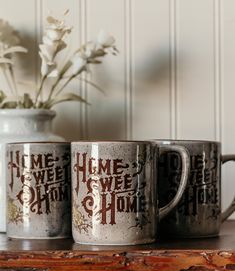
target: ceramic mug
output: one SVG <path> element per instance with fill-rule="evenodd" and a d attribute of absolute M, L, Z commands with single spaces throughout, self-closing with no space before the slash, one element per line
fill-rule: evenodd
<path fill-rule="evenodd" d="M 14 238 L 27 238 L 40 239 L 63 238 L 71 236 L 71 175 L 70 152 L 70 143 L 48 142 L 38 142 L 36 143 L 16 143 L 8 144 L 7 149 L 7 159 L 8 164 L 7 175 L 7 236 Z"/>
<path fill-rule="evenodd" d="M 187 186 L 183 196 L 175 209 L 166 217 L 160 223 L 160 236 L 183 237 L 191 238 L 216 236 L 219 234 L 221 223 L 227 219 L 235 210 L 235 197 L 229 207 L 223 213 L 221 210 L 221 167 L 223 163 L 230 161 L 235 161 L 235 155 L 221 155 L 221 143 L 212 141 L 186 140 L 156 140 L 155 143 L 167 146 L 181 145 L 187 149 L 190 156 L 190 171 Z M 173 197 L 178 188 L 182 166 L 181 160 L 178 154 L 169 150 L 161 152 L 158 162 L 159 200 L 160 206 L 164 204 Z"/>
<path fill-rule="evenodd" d="M 182 157 L 183 169 L 181 180 L 181 184 L 174 199 L 164 207 L 159 210 L 157 201 L 156 164 L 159 148 L 150 142 L 144 141 L 134 141 L 84 142 L 72 142 L 71 146 L 72 158 L 71 156 L 72 178 L 72 232 L 75 242 L 82 244 L 109 245 L 129 245 L 149 243 L 156 241 L 156 234 L 157 224 L 156 217 L 162 218 L 175 206 L 180 199 L 186 184 L 189 161 L 187 152 L 183 147 L 173 146 L 162 147 L 177 152 Z"/>

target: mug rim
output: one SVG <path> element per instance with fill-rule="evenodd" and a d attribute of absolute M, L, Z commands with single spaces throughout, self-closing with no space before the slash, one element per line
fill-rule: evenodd
<path fill-rule="evenodd" d="M 220 141 L 210 140 L 205 140 L 189 139 L 152 139 L 149 141 L 157 143 L 179 143 L 196 144 L 221 144 L 221 142 Z"/>
<path fill-rule="evenodd" d="M 139 143 L 146 144 L 152 144 L 151 140 L 80 140 L 78 141 L 73 141 L 72 140 L 71 145 L 80 144 L 103 144 L 101 143 L 106 144 L 134 144 L 138 143 L 141 144 Z"/>
<path fill-rule="evenodd" d="M 6 144 L 9 145 L 28 145 L 26 144 L 35 145 L 40 145 L 38 144 L 45 145 L 50 144 L 69 145 L 71 144 L 71 142 L 67 142 L 53 141 L 31 141 L 27 142 L 10 142 Z"/>

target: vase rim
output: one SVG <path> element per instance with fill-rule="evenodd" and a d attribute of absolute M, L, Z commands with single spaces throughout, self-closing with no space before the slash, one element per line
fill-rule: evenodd
<path fill-rule="evenodd" d="M 53 110 L 47 109 L 21 109 L 15 108 L 17 109 L 0 109 L 0 117 L 2 115 L 13 116 L 35 116 L 37 115 L 44 116 L 42 115 L 54 117 L 56 114 L 57 113 Z"/>
<path fill-rule="evenodd" d="M 19 145 L 49 145 L 53 144 L 57 145 L 55 144 L 62 145 L 69 145 L 70 147 L 71 143 L 72 142 L 66 141 L 29 141 L 25 142 L 24 141 L 20 142 L 11 142 L 6 144 L 10 146 Z"/>

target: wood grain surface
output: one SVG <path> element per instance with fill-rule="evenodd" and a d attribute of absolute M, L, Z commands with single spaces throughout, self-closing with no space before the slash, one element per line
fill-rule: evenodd
<path fill-rule="evenodd" d="M 207 271 L 211 270 L 215 271 L 226 270 L 235 270 L 235 253 L 227 251 L 211 251 L 159 250 L 134 250 L 129 252 L 107 251 L 88 251 L 84 252 L 80 251 L 57 251 L 23 252 L 19 253 L 13 252 L 1 252 L 0 257 L 0 270 L 23 270 L 90 270 L 156 270 L 175 271 L 198 270 Z"/>
<path fill-rule="evenodd" d="M 0 234 L 0 270 L 22 270 L 26 271 L 31 270 L 35 271 L 40 270 L 54 271 L 59 270 L 151 270 L 178 271 L 184 271 L 188 270 L 193 271 L 210 271 L 235 270 L 235 234 L 234 236 L 235 221 L 229 221 L 223 225 L 220 236 L 216 238 L 199 239 L 189 240 L 191 239 L 175 240 L 160 240 L 154 244 L 142 246 L 89 246 L 74 244 L 72 239 L 58 240 L 8 240 L 4 234 Z"/>

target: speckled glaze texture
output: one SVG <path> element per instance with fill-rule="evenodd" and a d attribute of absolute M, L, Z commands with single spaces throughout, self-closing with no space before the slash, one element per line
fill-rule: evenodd
<path fill-rule="evenodd" d="M 8 144 L 7 149 L 7 162 L 8 166 L 7 175 L 7 236 L 14 238 L 28 238 L 39 239 L 62 238 L 71 236 L 71 175 L 70 152 L 70 144 L 66 143 L 18 143 L 14 144 Z"/>
<path fill-rule="evenodd" d="M 204 141 L 167 140 L 163 141 L 158 140 L 155 142 L 166 146 L 179 145 L 186 148 L 190 156 L 190 171 L 186 188 L 182 198 L 175 209 L 166 217 L 160 223 L 160 234 L 169 237 L 184 237 L 188 238 L 207 237 L 215 236 L 219 234 L 220 228 L 222 222 L 221 205 L 221 167 L 222 163 L 221 146 L 220 142 Z M 181 161 L 178 154 L 169 150 L 161 154 L 158 161 L 159 201 L 160 206 L 165 205 L 175 193 L 177 189 L 181 172 Z M 230 156 L 228 160 L 234 160 L 235 156 Z M 234 206 L 230 206 L 230 211 L 234 210 Z"/>
<path fill-rule="evenodd" d="M 54 141 L 64 141 L 64 139 L 52 133 L 52 121 L 55 116 L 55 111 L 50 110 L 38 109 L 0 109 L 0 177 L 1 175 L 0 182 L 0 232 L 6 232 L 6 166 L 6 144 L 13 142 Z"/>
<path fill-rule="evenodd" d="M 149 243 L 154 242 L 156 237 L 156 230 L 157 202 L 155 190 L 156 188 L 155 157 L 156 153 L 150 142 L 130 142 L 73 142 L 71 147 L 72 157 L 72 227 L 73 237 L 76 242 L 84 244 L 109 245 L 129 245 Z"/>

